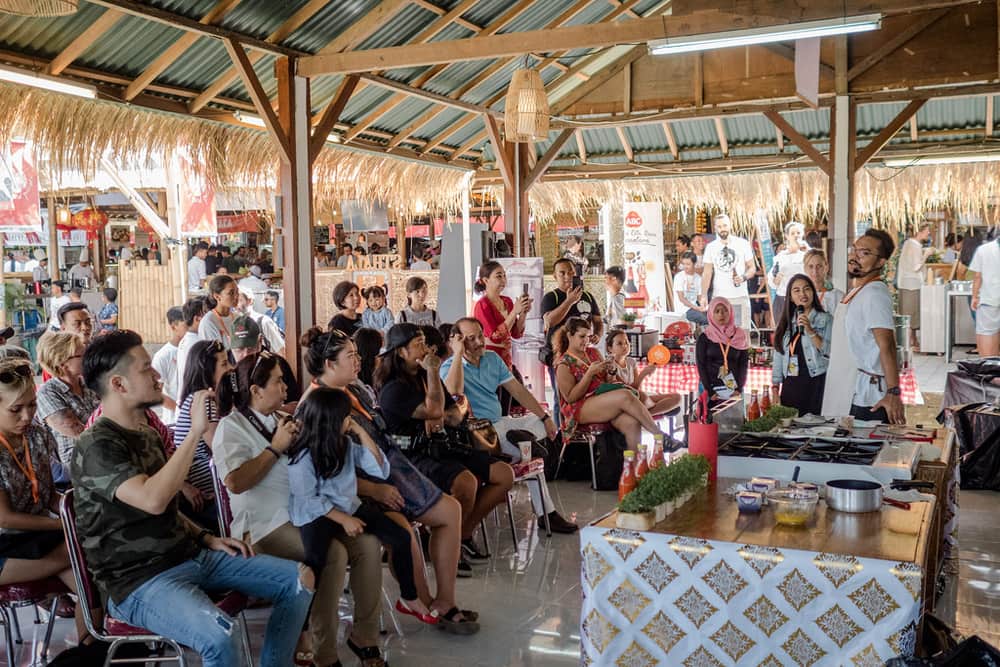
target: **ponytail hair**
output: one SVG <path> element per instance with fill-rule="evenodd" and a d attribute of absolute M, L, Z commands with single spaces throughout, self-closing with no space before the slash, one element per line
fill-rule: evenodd
<path fill-rule="evenodd" d="M 474 284 L 474 290 L 477 294 L 486 292 L 486 281 L 493 272 L 503 268 L 501 264 L 494 260 L 486 262 L 480 266 L 477 279 Z"/>
<path fill-rule="evenodd" d="M 386 291 L 379 285 L 372 285 L 362 290 L 361 294 L 366 301 L 371 298 L 376 297 L 381 297 L 384 301 L 386 298 Z"/>
<path fill-rule="evenodd" d="M 236 284 L 235 278 L 227 274 L 220 274 L 215 276 L 208 282 L 208 288 L 209 294 L 205 299 L 205 303 L 208 309 L 212 310 L 217 307 L 218 302 L 215 296 L 219 294 L 231 283 Z"/>
<path fill-rule="evenodd" d="M 251 387 L 255 385 L 261 387 L 265 386 L 273 371 L 278 365 L 278 358 L 274 355 L 264 352 L 247 356 L 237 364 L 235 369 L 225 374 L 219 382 L 216 388 L 216 395 L 220 409 L 220 415 L 225 415 L 235 409 L 242 411 L 250 408 L 251 402 Z"/>
<path fill-rule="evenodd" d="M 339 330 L 332 330 L 325 332 L 317 326 L 307 330 L 300 339 L 300 344 L 304 351 L 304 359 L 306 368 L 311 375 L 318 377 L 323 374 L 325 361 L 330 360 L 335 360 L 339 354 L 351 341 L 350 337 L 345 333 Z"/>
<path fill-rule="evenodd" d="M 578 317 L 573 317 L 568 320 L 566 324 L 557 331 L 553 339 L 555 355 L 557 359 L 563 355 L 568 350 L 569 344 L 569 336 L 573 335 L 579 331 L 585 329 L 593 328 L 589 321 Z"/>

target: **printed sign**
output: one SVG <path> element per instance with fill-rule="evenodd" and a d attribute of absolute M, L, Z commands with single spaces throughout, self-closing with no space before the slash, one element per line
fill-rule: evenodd
<path fill-rule="evenodd" d="M 24 232 L 29 231 L 40 232 L 42 227 L 39 200 L 39 187 L 32 144 L 24 142 L 10 142 L 0 154 L 0 231 Z"/>
<path fill-rule="evenodd" d="M 669 310 L 669 302 L 667 298 L 663 246 L 662 206 L 660 202 L 635 202 L 625 201 L 623 206 L 624 222 L 624 266 L 626 274 L 626 282 L 624 288 L 627 306 L 641 309 L 646 314 Z"/>
<path fill-rule="evenodd" d="M 181 237 L 195 237 L 216 236 L 218 232 L 215 205 L 215 193 L 214 188 L 197 168 L 186 148 L 178 148 L 173 155 L 173 167 L 169 172 L 171 187 L 176 187 Z"/>

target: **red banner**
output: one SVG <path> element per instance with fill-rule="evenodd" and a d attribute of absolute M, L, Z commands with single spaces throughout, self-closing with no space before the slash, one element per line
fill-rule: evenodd
<path fill-rule="evenodd" d="M 0 155 L 0 231 L 41 231 L 41 221 L 39 201 L 39 188 L 32 145 L 24 142 L 11 142 Z"/>
<path fill-rule="evenodd" d="M 204 174 L 199 171 L 186 150 L 178 149 L 174 154 L 173 164 L 170 173 L 172 184 L 177 190 L 181 237 L 195 237 L 214 236 L 218 234 L 214 198 L 214 187 L 205 179 Z"/>
<path fill-rule="evenodd" d="M 218 229 L 218 234 L 230 234 L 246 232 L 258 232 L 260 216 L 258 212 L 254 211 L 249 211 L 237 214 L 219 215 L 216 216 Z"/>

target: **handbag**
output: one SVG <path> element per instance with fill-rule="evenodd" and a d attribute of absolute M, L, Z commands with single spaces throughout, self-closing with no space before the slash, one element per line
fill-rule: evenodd
<path fill-rule="evenodd" d="M 464 426 L 468 436 L 469 443 L 472 449 L 486 452 L 495 457 L 499 457 L 510 458 L 502 450 L 499 436 L 492 423 L 486 419 L 479 419 L 469 418 Z"/>

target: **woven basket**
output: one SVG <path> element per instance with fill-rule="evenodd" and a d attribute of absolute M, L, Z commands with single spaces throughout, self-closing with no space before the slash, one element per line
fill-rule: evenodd
<path fill-rule="evenodd" d="M 0 0 L 0 12 L 19 15 L 41 17 L 63 16 L 75 13 L 78 9 L 78 0 Z"/>
<path fill-rule="evenodd" d="M 549 127 L 549 106 L 544 85 L 538 72 L 531 69 L 521 69 L 514 72 L 507 93 L 505 104 L 504 130 L 507 141 L 523 143 L 547 140 Z"/>

